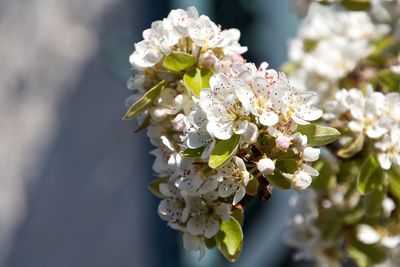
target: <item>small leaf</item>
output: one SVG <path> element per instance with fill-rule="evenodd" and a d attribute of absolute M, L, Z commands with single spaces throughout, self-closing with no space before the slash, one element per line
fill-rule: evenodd
<path fill-rule="evenodd" d="M 377 189 L 384 181 L 384 177 L 385 173 L 380 167 L 378 162 L 374 156 L 369 156 L 364 163 L 361 169 L 360 176 L 359 174 L 358 181 L 358 191 L 362 194 L 370 193 L 371 192 Z"/>
<path fill-rule="evenodd" d="M 378 73 L 378 77 L 379 81 L 383 86 L 384 87 L 391 91 L 400 91 L 400 74 L 392 72 L 391 70 L 386 69 L 384 70 L 383 70 Z"/>
<path fill-rule="evenodd" d="M 365 195 L 364 203 L 365 205 L 365 212 L 368 217 L 379 217 L 382 211 L 382 203 L 385 198 L 387 195 L 387 186 L 381 185 L 378 189 L 373 191 L 370 193 Z"/>
<path fill-rule="evenodd" d="M 299 125 L 298 129 L 300 133 L 301 133 L 307 136 L 308 141 L 308 145 L 313 147 L 316 146 L 323 146 L 331 143 L 338 139 L 341 134 L 340 133 L 337 129 L 331 127 L 323 126 L 313 124 L 309 124 L 307 125 Z"/>
<path fill-rule="evenodd" d="M 186 87 L 190 89 L 194 95 L 198 97 L 200 93 L 203 88 L 208 88 L 210 87 L 209 82 L 210 79 L 213 74 L 213 71 L 208 69 L 202 68 L 203 69 L 195 68 L 197 69 L 192 69 L 186 72 L 183 77 L 183 81 Z"/>
<path fill-rule="evenodd" d="M 382 38 L 375 42 L 374 47 L 372 53 L 368 56 L 368 60 L 375 62 L 379 64 L 383 64 L 382 59 L 383 61 L 385 60 L 383 56 L 382 55 L 396 47 L 397 44 L 398 46 L 398 41 L 395 36 L 390 35 Z"/>
<path fill-rule="evenodd" d="M 168 69 L 174 71 L 178 72 L 189 68 L 196 64 L 197 60 L 198 59 L 194 56 L 190 54 L 184 52 L 176 51 L 172 51 L 169 55 L 164 58 L 163 62 L 163 66 Z"/>
<path fill-rule="evenodd" d="M 341 5 L 347 9 L 353 11 L 362 11 L 369 10 L 371 6 L 370 0 L 342 0 Z"/>
<path fill-rule="evenodd" d="M 348 248 L 352 248 L 353 252 L 358 251 L 357 256 L 356 258 L 352 257 L 356 255 L 349 254 L 355 261 L 363 259 L 362 260 L 361 262 L 367 265 L 359 265 L 362 266 L 371 266 L 375 265 L 375 264 L 383 261 L 386 257 L 386 253 L 384 249 L 378 245 L 376 244 L 366 244 L 354 238 L 355 239 L 351 240 Z"/>
<path fill-rule="evenodd" d="M 147 115 L 145 119 L 143 121 L 138 127 L 138 128 L 133 131 L 136 133 L 142 131 L 148 127 L 149 125 L 150 127 L 151 121 L 151 116 L 149 115 Z"/>
<path fill-rule="evenodd" d="M 238 221 L 232 217 L 229 220 L 221 222 L 220 229 L 218 233 L 215 237 L 216 242 L 219 250 L 225 258 L 231 262 L 235 262 L 239 258 L 241 251 L 243 243 L 243 235 L 241 227 Z"/>
<path fill-rule="evenodd" d="M 204 242 L 206 246 L 208 249 L 212 249 L 216 246 L 216 242 L 214 238 L 207 239 L 209 238 L 204 238 Z"/>
<path fill-rule="evenodd" d="M 156 85 L 149 90 L 137 101 L 130 107 L 126 113 L 123 118 L 125 120 L 129 120 L 134 118 L 140 113 L 144 111 L 148 108 L 150 107 L 160 94 L 163 88 L 164 90 L 165 86 L 165 81 L 161 81 Z"/>
<path fill-rule="evenodd" d="M 221 166 L 231 159 L 235 154 L 237 150 L 240 139 L 240 135 L 233 135 L 230 139 L 226 140 L 219 140 L 217 141 L 213 151 L 212 151 L 208 164 L 211 168 L 217 168 Z"/>
<path fill-rule="evenodd" d="M 338 151 L 337 154 L 339 157 L 346 158 L 351 158 L 362 150 L 364 145 L 364 135 L 362 134 L 360 134 L 354 141 L 349 143 L 349 144 Z"/>
<path fill-rule="evenodd" d="M 200 148 L 195 148 L 193 149 L 189 148 L 185 150 L 182 153 L 181 151 L 182 156 L 189 158 L 194 157 L 201 157 L 202 154 L 205 148 L 206 147 L 198 147 Z"/>
<path fill-rule="evenodd" d="M 246 194 L 250 195 L 251 196 L 256 196 L 258 192 L 258 188 L 259 184 L 258 180 L 256 178 L 252 177 L 249 181 L 246 187 Z"/>
<path fill-rule="evenodd" d="M 244 219 L 244 209 L 240 206 L 241 207 L 237 206 L 232 207 L 231 216 L 237 220 L 240 224 L 241 225 L 243 225 Z"/>
<path fill-rule="evenodd" d="M 281 175 L 280 173 L 276 172 L 272 175 L 268 175 L 266 178 L 269 182 L 272 185 L 277 188 L 285 190 L 290 188 L 291 186 L 291 181 L 287 178 Z"/>
<path fill-rule="evenodd" d="M 400 170 L 398 167 L 394 166 L 393 165 L 388 174 L 389 178 L 389 189 L 393 196 L 400 200 Z"/>
<path fill-rule="evenodd" d="M 313 51 L 316 47 L 318 43 L 318 41 L 316 40 L 310 39 L 306 39 L 304 40 L 303 41 L 303 48 L 304 52 L 309 53 Z"/>
<path fill-rule="evenodd" d="M 314 177 L 311 185 L 313 189 L 315 189 L 319 191 L 332 189 L 336 187 L 336 172 L 333 167 L 331 162 L 322 157 L 317 161 L 315 162 L 313 167 L 319 172 L 319 175 Z"/>
<path fill-rule="evenodd" d="M 148 186 L 149 191 L 153 193 L 156 196 L 160 198 L 164 198 L 165 196 L 161 193 L 159 188 L 160 184 L 167 183 L 168 183 L 168 177 L 162 177 L 160 178 L 154 179 Z"/>

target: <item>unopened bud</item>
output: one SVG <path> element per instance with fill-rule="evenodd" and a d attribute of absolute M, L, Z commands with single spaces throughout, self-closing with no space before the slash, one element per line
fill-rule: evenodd
<path fill-rule="evenodd" d="M 267 158 L 264 158 L 259 161 L 258 160 L 257 166 L 258 170 L 265 175 L 271 174 L 274 172 L 275 168 L 275 164 L 271 159 Z"/>
<path fill-rule="evenodd" d="M 291 142 L 289 138 L 285 136 L 281 136 L 283 135 L 276 137 L 276 145 L 280 150 L 285 151 L 290 147 Z"/>

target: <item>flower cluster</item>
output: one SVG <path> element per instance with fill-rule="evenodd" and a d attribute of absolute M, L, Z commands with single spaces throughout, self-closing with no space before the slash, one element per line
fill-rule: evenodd
<path fill-rule="evenodd" d="M 343 143 L 350 142 L 354 142 L 357 138 L 361 139 L 368 138 L 368 141 L 372 147 L 371 153 L 376 155 L 381 167 L 386 170 L 390 169 L 393 161 L 395 165 L 400 166 L 400 93 L 389 93 L 385 95 L 380 92 L 376 92 L 369 86 L 365 97 L 359 89 L 352 89 L 348 90 L 342 89 L 335 94 L 335 98 L 327 103 L 327 114 L 324 115 L 325 119 L 334 121 L 337 127 L 346 128 L 349 134 L 342 137 Z"/>
<path fill-rule="evenodd" d="M 300 29 L 299 37 L 291 42 L 289 54 L 290 61 L 284 68 L 289 70 L 289 80 L 300 88 L 314 89 L 320 98 L 319 105 L 324 111 L 323 119 L 325 123 L 338 129 L 342 134 L 339 141 L 323 150 L 320 159 L 312 166 L 322 174 L 312 181 L 311 189 L 301 194 L 295 207 L 286 238 L 287 242 L 299 250 L 297 258 L 315 261 L 318 266 L 340 266 L 350 259 L 358 266 L 394 267 L 399 265 L 400 249 L 399 209 L 400 205 L 400 97 L 399 47 L 398 30 L 400 14 L 400 2 L 383 0 L 369 1 L 340 0 L 322 4 L 333 4 L 333 7 L 319 6 L 318 1 L 309 1 L 310 9 Z M 359 12 L 363 8 L 368 12 Z"/>
<path fill-rule="evenodd" d="M 290 79 L 291 83 L 301 90 L 312 89 L 316 91 L 321 102 L 336 92 L 341 86 L 342 79 L 356 68 L 360 61 L 369 55 L 373 47 L 373 43 L 389 31 L 389 27 L 384 24 L 374 24 L 370 16 L 366 13 L 343 11 L 337 11 L 329 7 L 322 6 L 317 4 L 311 4 L 309 13 L 304 20 L 299 30 L 298 36 L 290 41 L 289 48 L 289 63 L 287 63 L 285 68 L 290 75 Z"/>
<path fill-rule="evenodd" d="M 269 199 L 272 187 L 300 190 L 307 188 L 319 173 L 310 165 L 319 159 L 320 149 L 314 148 L 335 141 L 341 133 L 333 128 L 311 124 L 321 118 L 323 112 L 314 106 L 316 93 L 300 91 L 290 85 L 285 75 L 269 68 L 265 62 L 258 67 L 245 61 L 240 55 L 247 50 L 238 43 L 240 33 L 237 29 L 222 30 L 206 16 L 199 16 L 194 7 L 187 10 L 172 10 L 166 19 L 154 22 L 151 28 L 143 32 L 144 40 L 136 44 L 130 61 L 137 74 L 128 81 L 128 87 L 135 92 L 127 101 L 128 109 L 124 119 L 139 117 L 140 125 L 137 131 L 147 129 L 147 134 L 155 148 L 151 153 L 156 157 L 153 168 L 157 177 L 149 186 L 150 190 L 162 199 L 157 210 L 160 216 L 170 227 L 183 232 L 183 245 L 188 250 L 198 250 L 203 257 L 206 247 L 216 246 L 228 260 L 235 261 L 240 253 L 243 238 L 241 227 L 243 210 L 247 202 L 258 195 L 263 200 Z"/>

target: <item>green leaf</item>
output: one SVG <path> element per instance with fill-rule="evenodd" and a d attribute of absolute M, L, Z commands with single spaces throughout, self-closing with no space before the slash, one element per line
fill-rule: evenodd
<path fill-rule="evenodd" d="M 241 225 L 243 225 L 244 219 L 244 209 L 241 207 L 234 206 L 232 209 L 231 214 L 231 216 L 237 220 L 240 224 Z"/>
<path fill-rule="evenodd" d="M 165 196 L 161 193 L 159 188 L 160 184 L 167 183 L 168 183 L 168 177 L 162 177 L 160 178 L 154 179 L 148 186 L 149 191 L 153 193 L 156 196 L 160 198 L 164 198 Z"/>
<path fill-rule="evenodd" d="M 340 133 L 337 129 L 331 127 L 323 126 L 313 124 L 309 124 L 307 125 L 299 125 L 298 130 L 301 133 L 307 136 L 308 141 L 308 145 L 313 147 L 316 146 L 321 146 L 326 145 L 333 142 L 338 139 L 341 134 Z"/>
<path fill-rule="evenodd" d="M 191 67 L 197 63 L 197 58 L 194 56 L 190 54 L 184 52 L 176 51 L 172 51 L 169 55 L 164 58 L 163 62 L 163 66 L 168 69 L 174 71 L 178 72 L 187 69 Z"/>
<path fill-rule="evenodd" d="M 161 92 L 165 87 L 165 81 L 161 81 L 156 85 L 149 90 L 137 101 L 130 107 L 126 113 L 123 118 L 125 120 L 129 120 L 134 118 L 140 113 L 144 111 L 148 108 L 150 107 L 160 94 Z"/>
<path fill-rule="evenodd" d="M 212 249 L 216 246 L 216 242 L 214 238 L 207 239 L 209 238 L 204 238 L 204 242 L 206 246 L 208 249 Z"/>
<path fill-rule="evenodd" d="M 268 175 L 266 178 L 269 182 L 272 185 L 277 188 L 284 190 L 291 188 L 291 181 L 277 172 L 276 172 L 272 175 Z"/>
<path fill-rule="evenodd" d="M 384 177 L 385 173 L 380 167 L 378 162 L 375 157 L 371 155 L 365 161 L 362 166 L 360 174 L 358 178 L 358 191 L 362 194 L 364 194 L 372 192 L 375 190 L 384 183 Z"/>
<path fill-rule="evenodd" d="M 388 174 L 389 178 L 389 189 L 392 195 L 398 199 L 399 201 L 400 199 L 400 169 L 393 165 Z"/>
<path fill-rule="evenodd" d="M 336 178 L 335 174 L 336 172 L 333 167 L 331 162 L 321 157 L 318 161 L 315 162 L 313 167 L 319 172 L 319 175 L 314 177 L 311 185 L 313 189 L 315 189 L 319 191 L 332 189 L 336 187 Z"/>
<path fill-rule="evenodd" d="M 304 40 L 303 41 L 303 48 L 304 52 L 309 53 L 313 51 L 316 47 L 318 43 L 318 40 L 306 39 Z"/>
<path fill-rule="evenodd" d="M 195 157 L 201 157 L 202 154 L 205 148 L 206 147 L 198 147 L 200 148 L 195 148 L 193 149 L 189 148 L 185 150 L 181 153 L 182 155 L 183 156 L 188 158 Z"/>
<path fill-rule="evenodd" d="M 351 246 L 347 246 L 347 251 L 351 259 L 356 263 L 358 267 L 368 267 L 369 265 L 369 260 L 367 255 L 355 247 Z"/>
<path fill-rule="evenodd" d="M 387 186 L 382 185 L 377 189 L 370 193 L 365 195 L 364 203 L 365 205 L 365 212 L 368 217 L 379 217 L 382 211 L 382 203 L 385 198 L 387 195 Z"/>
<path fill-rule="evenodd" d="M 358 265 L 361 266 L 371 266 L 375 264 L 383 261 L 386 257 L 386 253 L 384 249 L 378 245 L 376 244 L 366 244 L 358 240 L 354 237 L 353 240 L 349 241 L 350 243 L 348 247 L 348 250 L 350 247 L 353 253 L 349 255 L 358 263 L 362 263 L 367 265 Z M 357 254 L 353 254 L 356 250 Z M 354 257 L 352 256 L 357 256 L 358 257 Z"/>
<path fill-rule="evenodd" d="M 364 209 L 365 208 L 361 205 L 358 205 L 353 208 L 348 210 L 344 210 L 344 214 L 340 214 L 340 216 L 343 222 L 347 224 L 354 224 L 361 220 L 364 214 L 365 214 Z"/>
<path fill-rule="evenodd" d="M 360 134 L 354 141 L 349 143 L 349 144 L 338 151 L 337 154 L 339 157 L 346 158 L 350 158 L 357 154 L 358 153 L 363 149 L 364 141 L 364 135 L 362 134 Z"/>
<path fill-rule="evenodd" d="M 134 131 L 136 133 L 142 131 L 148 127 L 149 125 L 150 127 L 151 121 L 151 116 L 149 115 L 147 115 L 145 119 L 143 121 Z"/>
<path fill-rule="evenodd" d="M 231 159 L 235 154 L 238 148 L 238 145 L 240 140 L 240 136 L 238 135 L 233 135 L 230 139 L 226 140 L 218 140 L 210 156 L 210 158 L 208 164 L 211 168 L 217 168 L 221 166 Z"/>
<path fill-rule="evenodd" d="M 219 250 L 225 258 L 231 262 L 235 262 L 240 255 L 243 243 L 243 235 L 241 227 L 238 221 L 232 217 L 229 220 L 221 222 L 220 229 L 218 233 L 215 237 L 216 242 Z"/>
<path fill-rule="evenodd" d="M 398 46 L 398 41 L 395 36 L 390 35 L 382 38 L 375 42 L 374 47 L 372 53 L 368 56 L 368 60 L 375 62 L 379 64 L 383 64 L 383 62 L 385 59 L 383 56 L 384 53 L 391 50 L 396 47 L 397 44 Z"/>
<path fill-rule="evenodd" d="M 210 87 L 209 82 L 210 79 L 213 74 L 213 71 L 208 69 L 202 68 L 203 69 L 196 68 L 188 71 L 184 74 L 183 79 L 185 86 L 191 90 L 195 96 L 199 96 L 202 89 L 204 88 L 208 88 Z"/>
<path fill-rule="evenodd" d="M 370 0 L 342 0 L 341 5 L 347 9 L 353 11 L 362 11 L 369 10 L 371 6 Z"/>
<path fill-rule="evenodd" d="M 400 92 L 400 74 L 395 73 L 390 70 L 386 69 L 381 71 L 378 73 L 378 79 L 379 81 L 383 86 L 384 87 L 391 91 L 393 91 Z"/>
<path fill-rule="evenodd" d="M 258 180 L 252 176 L 248 183 L 246 187 L 246 194 L 250 195 L 251 196 L 256 196 L 258 192 L 258 188 L 259 184 Z"/>

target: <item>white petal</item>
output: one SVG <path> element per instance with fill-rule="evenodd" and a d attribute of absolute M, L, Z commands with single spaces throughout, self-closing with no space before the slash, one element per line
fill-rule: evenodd
<path fill-rule="evenodd" d="M 276 113 L 269 111 L 264 111 L 259 117 L 260 123 L 266 126 L 272 126 L 278 123 L 279 119 L 279 117 Z"/>
<path fill-rule="evenodd" d="M 246 120 L 242 121 L 240 121 L 237 126 L 237 128 L 233 131 L 237 134 L 242 134 L 246 132 L 248 125 L 249 122 Z"/>
<path fill-rule="evenodd" d="M 218 182 L 216 178 L 210 177 L 209 179 L 204 182 L 199 191 L 199 193 L 204 194 L 214 190 L 218 187 Z"/>
<path fill-rule="evenodd" d="M 384 153 L 379 153 L 377 157 L 381 167 L 386 170 L 388 170 L 390 169 L 392 164 L 390 158 L 388 154 Z"/>
<path fill-rule="evenodd" d="M 233 136 L 232 124 L 230 123 L 222 125 L 215 122 L 211 122 L 211 120 L 207 125 L 207 131 L 212 135 L 221 140 L 227 140 Z"/>
<path fill-rule="evenodd" d="M 221 203 L 215 208 L 214 213 L 224 220 L 229 220 L 230 216 L 230 209 L 228 204 L 224 203 Z"/>
<path fill-rule="evenodd" d="M 294 114 L 292 114 L 291 117 L 293 121 L 300 125 L 306 125 L 310 123 L 306 121 L 301 119 Z"/>
<path fill-rule="evenodd" d="M 299 173 L 293 176 L 292 185 L 293 188 L 297 190 L 303 190 L 307 188 L 311 184 L 312 180 L 312 179 L 310 176 L 310 175 L 303 171 L 300 171 Z"/>
<path fill-rule="evenodd" d="M 243 142 L 247 143 L 252 144 L 256 142 L 258 137 L 258 127 L 253 123 L 249 123 L 246 131 L 242 136 L 242 138 Z"/>
<path fill-rule="evenodd" d="M 203 216 L 199 215 L 194 215 L 196 216 L 192 217 L 188 220 L 187 227 L 188 231 L 193 235 L 198 235 L 203 234 L 205 227 L 205 219 Z"/>
<path fill-rule="evenodd" d="M 306 147 L 303 152 L 303 160 L 308 162 L 312 162 L 318 160 L 320 153 L 320 149 L 316 149 L 311 147 Z"/>
<path fill-rule="evenodd" d="M 312 176 L 318 176 L 319 174 L 319 172 L 317 170 L 310 166 L 305 164 L 301 164 L 301 167 L 303 171 Z"/>
<path fill-rule="evenodd" d="M 233 194 L 237 190 L 238 186 L 235 182 L 229 179 L 226 179 L 222 182 L 221 182 L 218 188 L 218 192 L 219 196 L 224 198 L 229 196 Z"/>
<path fill-rule="evenodd" d="M 370 226 L 365 224 L 361 224 L 363 225 L 359 225 L 357 229 L 357 239 L 366 244 L 373 244 L 379 241 L 380 237 L 376 230 Z"/>
<path fill-rule="evenodd" d="M 232 205 L 237 205 L 243 198 L 246 192 L 246 190 L 244 186 L 240 186 L 238 190 L 236 191 L 233 201 Z"/>
<path fill-rule="evenodd" d="M 206 238 L 210 238 L 214 236 L 218 233 L 220 224 L 219 226 L 219 224 L 218 221 L 211 216 L 209 216 L 206 221 L 205 232 L 204 230 L 204 235 Z"/>

